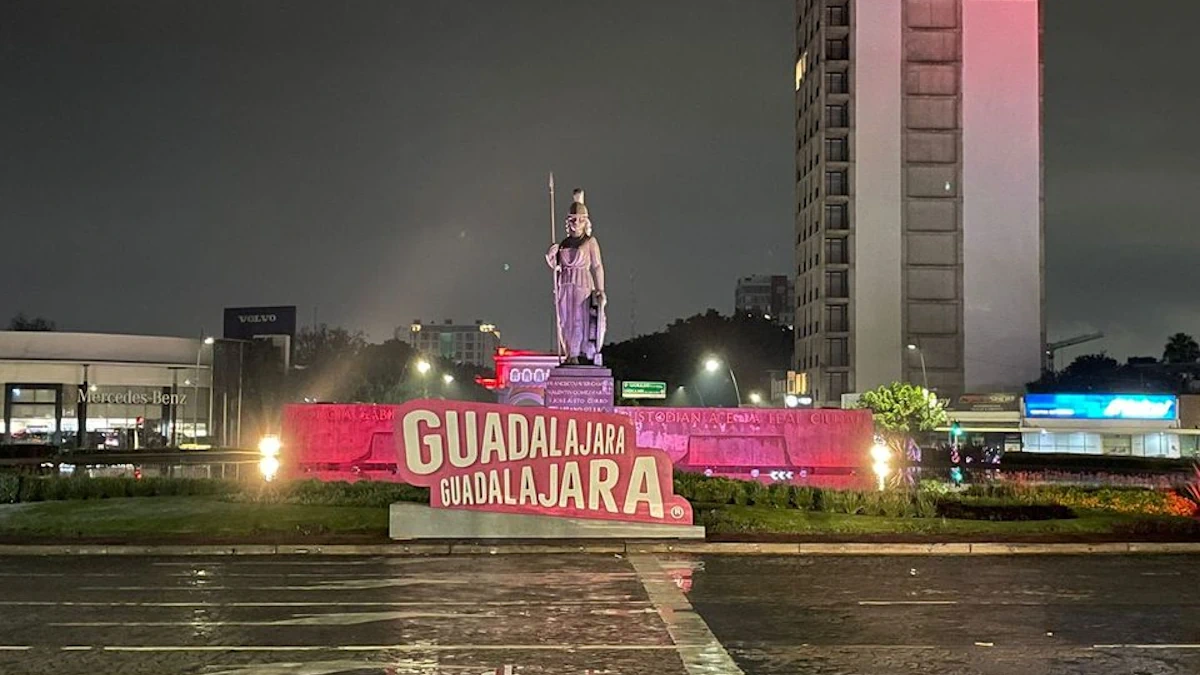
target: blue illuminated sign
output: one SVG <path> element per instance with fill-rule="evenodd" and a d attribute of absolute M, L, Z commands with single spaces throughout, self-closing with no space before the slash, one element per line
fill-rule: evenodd
<path fill-rule="evenodd" d="M 1092 420 L 1144 420 L 1163 421 L 1177 419 L 1177 398 L 1172 395 L 1114 394 L 1029 394 L 1024 397 L 1025 413 L 1026 418 Z"/>

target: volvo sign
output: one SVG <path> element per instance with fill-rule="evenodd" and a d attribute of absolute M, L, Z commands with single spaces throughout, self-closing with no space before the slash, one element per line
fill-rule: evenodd
<path fill-rule="evenodd" d="M 226 308 L 224 314 L 224 337 L 230 339 L 248 340 L 258 337 L 286 335 L 293 338 L 296 330 L 296 306 L 273 306 L 271 307 L 258 307 Z"/>

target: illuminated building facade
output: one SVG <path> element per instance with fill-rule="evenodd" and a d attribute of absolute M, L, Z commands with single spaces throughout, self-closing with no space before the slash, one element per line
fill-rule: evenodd
<path fill-rule="evenodd" d="M 806 374 L 811 392 L 819 403 L 837 405 L 844 395 L 895 381 L 925 382 L 940 395 L 1016 390 L 1039 376 L 1044 338 L 1043 306 L 1041 94 L 1041 8 L 1038 0 L 797 0 L 796 45 L 796 369 Z"/>
<path fill-rule="evenodd" d="M 492 368 L 492 356 L 500 345 L 500 334 L 497 326 L 477 320 L 472 324 L 455 324 L 451 319 L 445 319 L 442 323 L 415 321 L 409 326 L 398 328 L 395 333 L 396 339 L 407 342 L 418 351 L 431 356 L 449 359 L 457 363 Z"/>

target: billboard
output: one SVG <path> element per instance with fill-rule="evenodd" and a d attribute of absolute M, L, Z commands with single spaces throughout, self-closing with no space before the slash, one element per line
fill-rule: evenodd
<path fill-rule="evenodd" d="M 273 306 L 269 307 L 257 307 L 225 308 L 224 313 L 224 337 L 228 339 L 250 340 L 256 337 L 285 335 L 294 338 L 296 330 L 296 306 Z"/>
<path fill-rule="evenodd" d="M 1038 419 L 1172 421 L 1178 417 L 1178 399 L 1173 395 L 1139 394 L 1058 394 L 1029 394 L 1024 397 L 1025 418 Z"/>

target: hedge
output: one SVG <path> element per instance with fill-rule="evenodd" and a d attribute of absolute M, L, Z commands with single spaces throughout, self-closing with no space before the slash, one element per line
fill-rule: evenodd
<path fill-rule="evenodd" d="M 1189 516 L 1195 514 L 1196 504 L 1172 491 L 1122 488 L 1089 488 L 1047 485 L 1029 486 L 1007 484 L 973 485 L 960 492 L 935 489 L 887 490 L 836 490 L 779 483 L 772 484 L 682 473 L 675 474 L 675 493 L 700 506 L 744 505 L 780 509 L 904 518 L 940 517 L 991 520 L 1033 520 L 1073 517 L 1076 510 L 1102 510 L 1129 514 L 1163 516 Z M 298 481 L 271 483 L 248 487 L 243 483 L 222 480 L 156 477 L 43 477 L 0 474 L 0 503 L 161 496 L 216 496 L 233 501 L 383 508 L 394 502 L 429 503 L 429 490 L 400 483 L 374 481 L 346 482 Z"/>
<path fill-rule="evenodd" d="M 429 489 L 400 483 L 377 481 L 361 481 L 357 482 L 305 480 L 298 481 L 264 484 L 259 487 L 244 490 L 230 496 L 231 500 L 264 503 L 284 503 L 308 505 L 374 507 L 384 508 L 395 502 L 429 503 Z"/>
<path fill-rule="evenodd" d="M 166 496 L 220 495 L 232 493 L 242 488 L 235 482 L 209 479 L 153 477 L 138 478 L 128 477 L 48 477 L 3 475 L 0 479 L 0 501 L 28 502 Z M 16 486 L 15 499 L 4 500 L 14 482 Z"/>

